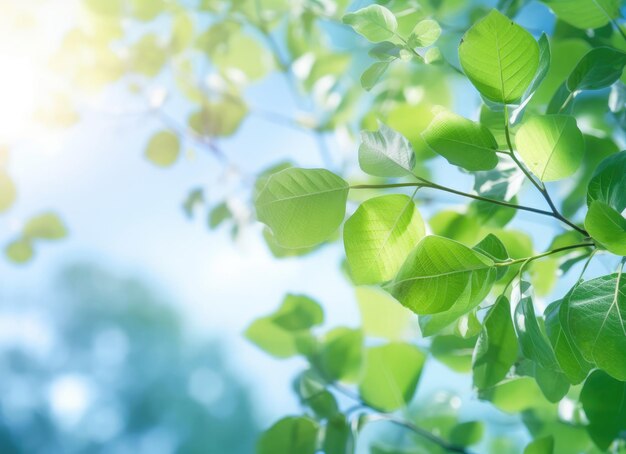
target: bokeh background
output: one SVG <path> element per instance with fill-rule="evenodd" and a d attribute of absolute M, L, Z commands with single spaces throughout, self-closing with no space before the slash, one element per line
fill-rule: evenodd
<path fill-rule="evenodd" d="M 81 119 L 61 128 L 46 128 L 31 120 L 37 105 L 47 102 L 46 58 L 80 18 L 80 0 L 0 0 L 0 143 L 11 153 L 4 165 L 17 185 L 18 197 L 12 209 L 0 217 L 3 242 L 17 234 L 30 214 L 52 209 L 60 214 L 70 234 L 62 242 L 40 246 L 33 261 L 19 265 L 0 259 L 0 452 L 251 453 L 257 434 L 280 416 L 298 411 L 297 397 L 291 392 L 291 380 L 303 364 L 297 358 L 278 362 L 247 342 L 241 334 L 252 320 L 275 309 L 286 292 L 309 294 L 324 306 L 327 326 L 360 324 L 354 289 L 339 269 L 343 254 L 341 244 L 333 244 L 303 258 L 274 259 L 263 240 L 260 226 L 252 223 L 233 236 L 233 222 L 228 220 L 210 230 L 204 210 L 182 208 L 190 188 L 202 188 L 207 200 L 227 200 L 232 211 L 250 217 L 249 196 L 254 174 L 283 159 L 304 167 L 347 166 L 346 173 L 355 172 L 357 142 L 338 134 L 323 137 L 331 158 L 320 156 L 318 138 L 266 115 L 249 116 L 235 135 L 218 142 L 227 163 L 206 150 L 186 146 L 184 158 L 166 170 L 149 164 L 142 152 L 149 137 L 162 126 L 162 120 L 145 110 L 172 87 L 174 80 L 166 73 L 152 79 L 139 96 L 115 86 L 80 99 L 77 110 Z M 446 400 L 476 418 L 488 420 L 515 445 L 529 439 L 518 420 L 483 406 L 472 393 L 470 380 L 433 362 L 426 367 L 417 400 Z M 302 113 L 289 94 L 284 77 L 275 73 L 245 89 L 248 103 L 287 118 Z M 449 88 L 455 111 L 476 119 L 479 101 L 469 84 L 453 80 Z M 551 30 L 554 20 L 545 6 L 531 1 L 516 19 L 534 33 Z M 513 225 L 532 233 L 537 250 L 543 249 L 555 225 L 520 212 Z M 432 170 L 440 183 L 469 184 L 470 179 L 435 161 Z M 336 29 L 331 34 L 337 47 L 359 50 L 364 44 L 349 30 Z M 175 98 L 165 101 L 168 118 L 175 122 L 188 116 L 190 105 Z M 461 205 L 462 201 L 441 196 L 433 207 Z M 367 61 L 357 55 L 354 67 L 354 85 Z M 496 2 L 479 2 L 489 8 Z M 160 23 L 151 24 L 158 34 Z M 541 202 L 526 193 L 527 200 Z"/>

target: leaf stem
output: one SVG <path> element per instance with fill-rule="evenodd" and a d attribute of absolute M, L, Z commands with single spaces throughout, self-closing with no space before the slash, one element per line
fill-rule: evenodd
<path fill-rule="evenodd" d="M 574 249 L 586 247 L 595 247 L 595 243 L 580 243 L 578 244 L 570 245 L 554 249 L 534 256 L 517 259 L 501 262 L 497 262 L 494 266 L 508 266 L 520 263 L 526 263 L 532 261 L 555 254 L 561 252 Z"/>

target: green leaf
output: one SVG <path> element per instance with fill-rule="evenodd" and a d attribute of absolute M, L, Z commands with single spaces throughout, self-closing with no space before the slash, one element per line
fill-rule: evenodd
<path fill-rule="evenodd" d="M 4 171 L 0 171 L 0 212 L 3 212 L 7 210 L 14 204 L 16 197 L 16 188 L 11 178 Z"/>
<path fill-rule="evenodd" d="M 581 132 L 578 128 L 575 118 L 567 115 L 547 115 L 533 117 L 523 123 L 516 134 L 515 141 L 517 150 L 530 170 L 543 181 L 553 181 L 565 178 L 572 175 L 581 165 L 585 147 L 584 139 Z"/>
<path fill-rule="evenodd" d="M 463 373 L 470 371 L 472 364 L 472 352 L 477 338 L 464 338 L 453 335 L 440 335 L 433 338 L 431 343 L 430 350 L 434 358 L 456 372 Z"/>
<path fill-rule="evenodd" d="M 571 294 L 566 315 L 572 338 L 584 358 L 617 379 L 622 381 L 626 380 L 626 334 L 626 281 L 621 272 L 604 276 L 584 282 L 576 287 Z"/>
<path fill-rule="evenodd" d="M 296 331 L 308 329 L 323 323 L 324 317 L 323 309 L 316 301 L 304 295 L 286 294 L 280 307 L 273 315 L 273 322 L 278 326 L 288 331 Z"/>
<path fill-rule="evenodd" d="M 406 406 L 412 399 L 426 358 L 425 354 L 415 346 L 404 343 L 391 343 L 384 345 L 370 348 L 366 350 L 365 367 L 359 386 L 359 391 L 362 399 L 370 406 L 385 411 L 391 411 Z"/>
<path fill-rule="evenodd" d="M 489 311 L 483 323 L 483 327 L 475 347 L 473 359 L 473 378 L 474 386 L 480 389 L 491 387 L 502 381 L 517 359 L 518 344 L 511 317 L 509 301 L 505 296 L 500 296 L 493 307 Z"/>
<path fill-rule="evenodd" d="M 361 76 L 360 81 L 363 88 L 368 91 L 372 89 L 380 79 L 389 67 L 389 62 L 376 62 L 366 69 Z"/>
<path fill-rule="evenodd" d="M 545 309 L 545 326 L 548 337 L 554 350 L 557 361 L 561 369 L 572 384 L 578 384 L 583 381 L 593 366 L 584 359 L 576 346 L 571 336 L 567 319 L 567 308 L 569 293 L 564 299 L 553 302 Z"/>
<path fill-rule="evenodd" d="M 25 263 L 29 261 L 33 258 L 34 254 L 34 250 L 31 241 L 22 238 L 17 240 L 13 241 L 6 246 L 5 250 L 5 254 L 8 259 L 13 262 L 17 264 L 21 264 Z"/>
<path fill-rule="evenodd" d="M 458 446 L 470 446 L 479 443 L 483 437 L 485 429 L 483 423 L 479 421 L 470 421 L 456 425 L 452 430 L 450 436 L 450 442 Z"/>
<path fill-rule="evenodd" d="M 566 376 L 562 373 L 551 369 L 547 369 L 536 363 L 531 363 L 532 368 L 531 372 L 545 397 L 552 403 L 557 403 L 569 392 L 569 382 Z"/>
<path fill-rule="evenodd" d="M 344 244 L 347 258 L 353 279 L 357 284 L 373 284 L 392 279 L 396 274 L 408 254 L 425 234 L 425 228 L 424 223 L 411 197 L 397 194 L 381 196 L 365 201 L 347 221 L 344 228 Z"/>
<path fill-rule="evenodd" d="M 626 151 L 621 151 L 605 158 L 598 166 L 595 171 L 593 176 L 589 182 L 587 193 L 587 202 L 589 205 L 594 201 L 598 201 L 603 202 L 613 208 L 620 214 L 626 207 Z"/>
<path fill-rule="evenodd" d="M 415 155 L 413 150 L 407 139 L 399 133 L 382 123 L 379 123 L 379 130 L 374 132 L 366 131 L 361 131 L 361 144 L 359 147 L 359 163 L 362 170 L 370 175 L 384 177 L 399 177 L 413 174 L 412 171 L 415 166 Z"/>
<path fill-rule="evenodd" d="M 302 404 L 306 405 L 314 411 L 317 416 L 324 419 L 329 418 L 335 415 L 340 411 L 335 397 L 326 388 L 325 382 L 321 376 L 312 370 L 307 370 L 298 376 L 294 383 L 294 388 L 297 394 L 300 398 Z"/>
<path fill-rule="evenodd" d="M 587 430 L 594 443 L 602 450 L 607 450 L 613 441 L 619 436 L 621 432 L 626 430 L 626 382 L 616 380 L 600 370 L 595 370 L 587 379 L 581 391 L 580 398 L 586 416 L 589 422 Z"/>
<path fill-rule="evenodd" d="M 499 409 L 507 413 L 517 413 L 535 407 L 545 405 L 546 401 L 542 393 L 535 380 L 531 377 L 516 377 L 504 381 L 492 387 L 483 390 L 479 390 L 478 397 L 482 400 L 487 400 L 491 402 Z"/>
<path fill-rule="evenodd" d="M 537 43 L 527 31 L 496 10 L 492 10 L 488 15 L 473 25 L 464 36 L 459 47 L 459 56 L 461 65 L 466 75 L 481 94 L 490 100 L 501 103 L 511 103 L 520 99 L 534 78 L 539 64 L 539 48 Z"/>
<path fill-rule="evenodd" d="M 393 13 L 383 6 L 375 4 L 361 9 L 355 12 L 347 14 L 343 16 L 343 22 L 351 26 L 355 31 L 363 36 L 371 42 L 382 42 L 394 37 L 398 26 L 396 18 Z"/>
<path fill-rule="evenodd" d="M 324 169 L 306 169 L 290 168 L 271 175 L 255 202 L 258 219 L 270 227 L 276 240 L 282 247 L 299 248 L 313 246 L 326 240 L 335 232 L 343 221 L 349 187 L 343 179 Z"/>
<path fill-rule="evenodd" d="M 235 134 L 248 114 L 248 110 L 245 104 L 238 100 L 228 99 L 223 101 L 209 102 L 205 102 L 199 110 L 191 114 L 188 119 L 189 126 L 199 135 L 210 137 L 227 137 Z"/>
<path fill-rule="evenodd" d="M 588 211 L 585 218 L 585 227 L 591 236 L 595 240 L 611 252 L 617 255 L 626 255 L 626 219 L 618 212 L 607 204 L 600 201 L 593 201 L 589 207 Z"/>
<path fill-rule="evenodd" d="M 490 233 L 473 248 L 475 250 L 491 258 L 495 261 L 505 261 L 510 258 L 505 246 L 499 238 L 495 235 Z M 497 279 L 502 278 L 507 272 L 507 267 L 503 266 L 498 267 L 496 275 Z"/>
<path fill-rule="evenodd" d="M 461 116 L 448 112 L 441 112 L 433 120 L 427 129 L 422 133 L 422 137 L 431 149 L 445 158 L 452 164 L 462 167 L 469 171 L 490 170 L 496 167 L 498 160 L 496 153 L 498 146 L 495 139 L 487 127 L 469 120 Z"/>
<path fill-rule="evenodd" d="M 145 153 L 146 158 L 156 165 L 162 167 L 168 167 L 174 164 L 180 155 L 180 141 L 177 135 L 169 131 L 161 131 L 152 136 L 146 148 Z"/>
<path fill-rule="evenodd" d="M 187 217 L 191 219 L 196 211 L 197 207 L 204 205 L 205 201 L 204 193 L 204 189 L 200 187 L 190 190 L 184 201 L 182 206 L 183 210 Z"/>
<path fill-rule="evenodd" d="M 232 214 L 226 202 L 222 202 L 212 208 L 209 214 L 209 226 L 212 230 L 220 226 L 223 222 L 232 217 Z"/>
<path fill-rule="evenodd" d="M 357 378 L 361 366 L 363 354 L 363 332 L 359 329 L 353 329 L 341 327 L 329 331 L 326 335 L 320 350 L 319 357 L 319 366 L 324 373 L 325 378 L 329 380 L 344 380 L 351 381 Z"/>
<path fill-rule="evenodd" d="M 426 236 L 411 253 L 403 264 L 396 277 L 386 288 L 397 300 L 417 314 L 434 314 L 451 308 L 459 299 L 467 288 L 467 301 L 481 301 L 489 292 L 496 276 L 496 270 L 492 259 L 455 241 L 436 236 Z"/>
<path fill-rule="evenodd" d="M 555 357 L 553 349 L 546 336 L 540 327 L 535 314 L 533 302 L 531 297 L 524 295 L 516 306 L 514 317 L 514 325 L 519 339 L 522 352 L 524 356 L 530 360 L 535 362 L 544 368 L 554 372 L 559 371 L 559 367 Z M 525 281 L 520 284 L 530 286 Z"/>
<path fill-rule="evenodd" d="M 551 435 L 543 437 L 537 438 L 530 442 L 525 448 L 523 454 L 554 454 L 554 437 Z"/>
<path fill-rule="evenodd" d="M 567 87 L 570 92 L 582 90 L 594 90 L 608 87 L 618 80 L 622 74 L 626 61 L 626 53 L 609 47 L 599 47 L 591 50 L 579 61 L 567 80 Z"/>
<path fill-rule="evenodd" d="M 300 342 L 305 342 L 310 335 L 308 332 L 300 333 L 296 333 L 285 330 L 275 324 L 272 316 L 268 316 L 259 318 L 252 322 L 246 330 L 244 334 L 248 340 L 267 353 L 277 358 L 287 358 L 298 354 L 300 350 L 299 345 Z"/>
<path fill-rule="evenodd" d="M 409 330 L 409 325 L 414 316 L 414 314 L 377 287 L 367 287 L 364 286 L 356 288 L 356 297 L 361 317 L 361 327 L 364 333 L 368 336 L 381 338 L 391 340 L 399 340 L 403 338 Z"/>
<path fill-rule="evenodd" d="M 28 220 L 24 226 L 22 232 L 25 239 L 59 240 L 67 236 L 67 228 L 56 213 L 46 212 L 33 217 Z"/>
<path fill-rule="evenodd" d="M 257 443 L 256 450 L 256 454 L 313 454 L 316 452 L 317 442 L 318 426 L 316 422 L 306 417 L 285 417 L 277 422 L 262 434 Z"/>
<path fill-rule="evenodd" d="M 564 21 L 577 28 L 584 29 L 591 29 L 600 28 L 619 16 L 620 0 L 542 0 L 555 14 L 559 19 Z"/>
<path fill-rule="evenodd" d="M 323 446 L 322 452 L 325 454 L 349 454 L 354 452 L 354 442 L 352 434 L 352 430 L 349 422 L 344 415 L 338 414 L 329 419 L 326 424 L 325 428 Z"/>
<path fill-rule="evenodd" d="M 409 39 L 409 43 L 415 46 L 412 47 L 427 47 L 433 45 L 438 39 L 441 34 L 441 27 L 437 21 L 430 19 L 419 21 L 415 26 Z"/>
<path fill-rule="evenodd" d="M 399 58 L 400 48 L 396 44 L 391 42 L 386 41 L 376 45 L 368 51 L 368 55 L 373 58 L 380 61 L 385 62 L 390 62 Z"/>

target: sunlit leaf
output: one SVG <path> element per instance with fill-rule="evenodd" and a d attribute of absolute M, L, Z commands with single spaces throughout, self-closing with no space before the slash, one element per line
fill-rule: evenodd
<path fill-rule="evenodd" d="M 304 454 L 313 454 L 316 452 L 317 442 L 318 426 L 316 422 L 306 417 L 286 417 L 277 422 L 262 434 L 257 443 L 256 450 L 256 454 L 291 454 L 295 453 Z"/>
<path fill-rule="evenodd" d="M 167 167 L 173 165 L 179 157 L 180 151 L 180 141 L 177 135 L 169 131 L 161 131 L 152 136 L 146 148 L 145 153 L 146 158 L 156 165 L 162 167 Z"/>
<path fill-rule="evenodd" d="M 620 6 L 619 0 L 542 0 L 555 14 L 558 18 L 578 28 L 585 29 L 600 28 L 619 16 Z"/>
<path fill-rule="evenodd" d="M 496 10 L 492 10 L 488 15 L 473 25 L 464 36 L 459 47 L 459 56 L 461 64 L 466 75 L 482 95 L 493 101 L 504 103 L 509 103 L 519 100 L 531 83 L 539 65 L 539 48 L 537 43 L 527 31 Z"/>
<path fill-rule="evenodd" d="M 363 203 L 346 223 L 344 229 L 344 244 L 353 279 L 358 284 L 373 284 L 388 280 L 393 278 L 410 252 L 424 235 L 425 231 L 424 223 L 413 201 L 409 196 L 401 195 L 386 195 L 367 200 Z"/>
<path fill-rule="evenodd" d="M 361 132 L 361 144 L 359 147 L 359 163 L 362 170 L 371 175 L 385 177 L 394 177 L 405 176 L 412 173 L 415 163 L 415 155 L 411 146 L 407 140 L 399 133 L 390 128 L 383 123 L 379 123 L 379 130 L 374 132 L 364 131 Z"/>
<path fill-rule="evenodd" d="M 397 21 L 393 13 L 383 6 L 375 4 L 361 9 L 355 12 L 344 15 L 343 22 L 351 26 L 355 31 L 363 36 L 371 42 L 382 42 L 394 37 L 398 26 Z"/>
<path fill-rule="evenodd" d="M 604 88 L 609 86 L 619 79 L 626 64 L 626 53 L 609 47 L 600 47 L 591 50 L 579 61 L 567 80 L 567 87 L 571 93 L 578 90 L 594 90 Z"/>
<path fill-rule="evenodd" d="M 334 233 L 343 221 L 348 191 L 348 185 L 343 179 L 324 169 L 301 169 L 286 169 L 271 176 L 255 201 L 258 219 L 269 226 L 279 244 L 285 247 L 296 248 L 313 246 L 326 240 Z"/>

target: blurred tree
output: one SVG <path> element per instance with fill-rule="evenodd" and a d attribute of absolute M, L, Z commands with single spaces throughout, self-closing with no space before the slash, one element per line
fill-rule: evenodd
<path fill-rule="evenodd" d="M 58 301 L 45 307 L 42 319 L 52 321 L 48 337 L 44 330 L 34 334 L 50 340 L 48 354 L 12 342 L 0 355 L 0 368 L 3 379 L 0 385 L 0 453 L 204 453 L 250 453 L 257 431 L 250 400 L 243 383 L 236 379 L 225 363 L 219 344 L 192 339 L 184 334 L 183 323 L 178 314 L 142 282 L 133 278 L 122 278 L 90 265 L 75 265 L 64 270 L 58 280 Z"/>

